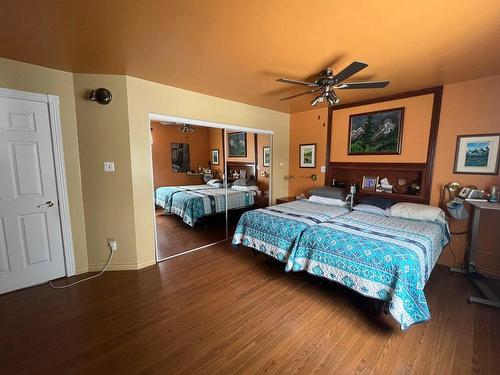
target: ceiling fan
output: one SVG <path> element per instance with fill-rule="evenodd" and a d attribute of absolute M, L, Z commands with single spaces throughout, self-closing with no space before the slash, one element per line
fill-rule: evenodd
<path fill-rule="evenodd" d="M 320 94 L 311 101 L 312 106 L 325 101 L 331 106 L 340 102 L 340 98 L 336 94 L 334 89 L 359 89 L 382 88 L 386 87 L 389 83 L 389 81 L 380 81 L 343 83 L 343 81 L 367 67 L 368 64 L 361 62 L 354 61 L 349 65 L 337 74 L 333 74 L 332 70 L 328 68 L 320 72 L 318 78 L 313 82 L 309 82 L 284 78 L 281 78 L 277 80 L 279 82 L 295 84 L 306 86 L 312 88 L 305 92 L 279 99 L 280 101 L 287 100 L 304 95 L 318 93 Z"/>

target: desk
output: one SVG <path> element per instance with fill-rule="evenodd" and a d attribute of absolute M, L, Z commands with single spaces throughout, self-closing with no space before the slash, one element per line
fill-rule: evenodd
<path fill-rule="evenodd" d="M 479 230 L 481 214 L 481 210 L 491 210 L 500 211 L 500 203 L 493 203 L 470 200 L 466 200 L 466 203 L 470 204 L 473 208 L 473 218 L 470 233 L 470 244 L 465 269 L 451 269 L 452 272 L 460 272 L 468 275 L 471 282 L 477 289 L 484 298 L 480 298 L 472 296 L 468 298 L 468 303 L 480 303 L 496 307 L 500 307 L 500 300 L 489 287 L 486 282 L 486 278 L 482 275 L 478 273 L 475 264 L 475 257 L 479 240 Z"/>
<path fill-rule="evenodd" d="M 296 197 L 295 197 L 287 196 L 289 197 L 285 197 L 277 198 L 276 200 L 276 204 L 281 204 L 291 202 L 296 200 Z"/>

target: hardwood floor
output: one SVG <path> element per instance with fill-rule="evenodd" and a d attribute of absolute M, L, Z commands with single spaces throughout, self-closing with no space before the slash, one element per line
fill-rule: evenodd
<path fill-rule="evenodd" d="M 353 372 L 384 374 L 396 373 L 439 374 L 498 373 L 500 366 L 500 312 L 488 306 L 466 304 L 466 299 L 472 288 L 465 278 L 438 267 L 433 273 L 426 289 L 432 317 L 430 322 L 414 326 L 402 333 L 389 316 L 372 314 L 369 301 L 340 286 L 327 283 L 304 273 L 284 273 L 282 265 L 253 254 L 249 249 L 233 249 L 227 244 L 221 244 L 167 261 L 140 271 L 108 272 L 98 278 L 66 290 L 54 290 L 44 285 L 0 296 L 0 373 L 5 374 L 94 374 L 109 373 L 132 374 L 186 374 L 335 373 L 348 374 Z"/>
<path fill-rule="evenodd" d="M 181 218 L 175 215 L 164 215 L 162 209 L 156 209 L 157 242 L 159 260 L 179 253 L 222 240 L 226 239 L 226 226 L 225 215 L 219 215 L 203 218 L 203 223 L 196 223 L 195 227 L 191 227 L 183 222 Z"/>

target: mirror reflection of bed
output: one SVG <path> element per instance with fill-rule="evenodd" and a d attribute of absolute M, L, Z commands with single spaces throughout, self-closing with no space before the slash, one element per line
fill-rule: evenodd
<path fill-rule="evenodd" d="M 153 172 L 155 189 L 157 257 L 160 260 L 226 239 L 233 231 L 241 214 L 247 210 L 267 206 L 269 202 L 270 158 L 270 135 L 239 132 L 230 132 L 226 135 L 224 129 L 174 123 L 151 121 Z"/>
<path fill-rule="evenodd" d="M 155 194 L 158 260 L 222 240 L 226 239 L 225 190 L 222 181 L 224 172 L 223 149 L 223 130 L 186 124 L 151 122 L 153 171 Z"/>

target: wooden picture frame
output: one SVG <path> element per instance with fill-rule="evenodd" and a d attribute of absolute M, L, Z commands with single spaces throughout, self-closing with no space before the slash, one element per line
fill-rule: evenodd
<path fill-rule="evenodd" d="M 363 176 L 361 190 L 371 191 L 375 191 L 379 182 L 379 177 L 377 176 Z"/>
<path fill-rule="evenodd" d="M 264 146 L 263 149 L 263 166 L 266 167 L 270 167 L 271 156 L 270 153 L 270 146 Z"/>
<path fill-rule="evenodd" d="M 405 107 L 400 107 L 349 115 L 349 122 L 348 145 L 347 144 L 348 155 L 397 155 L 401 154 L 403 133 L 404 115 Z M 384 132 L 389 130 L 388 135 Z"/>
<path fill-rule="evenodd" d="M 302 168 L 315 168 L 316 166 L 316 143 L 311 143 L 313 144 L 300 144 L 299 147 L 299 167 Z"/>
<path fill-rule="evenodd" d="M 219 165 L 220 163 L 220 156 L 219 149 L 212 149 L 211 152 L 211 164 L 214 165 Z"/>
<path fill-rule="evenodd" d="M 227 132 L 228 142 L 228 157 L 247 157 L 247 132 Z"/>
<path fill-rule="evenodd" d="M 499 171 L 500 154 L 499 151 L 500 145 L 500 133 L 489 133 L 485 134 L 457 135 L 453 174 L 497 175 Z"/>

